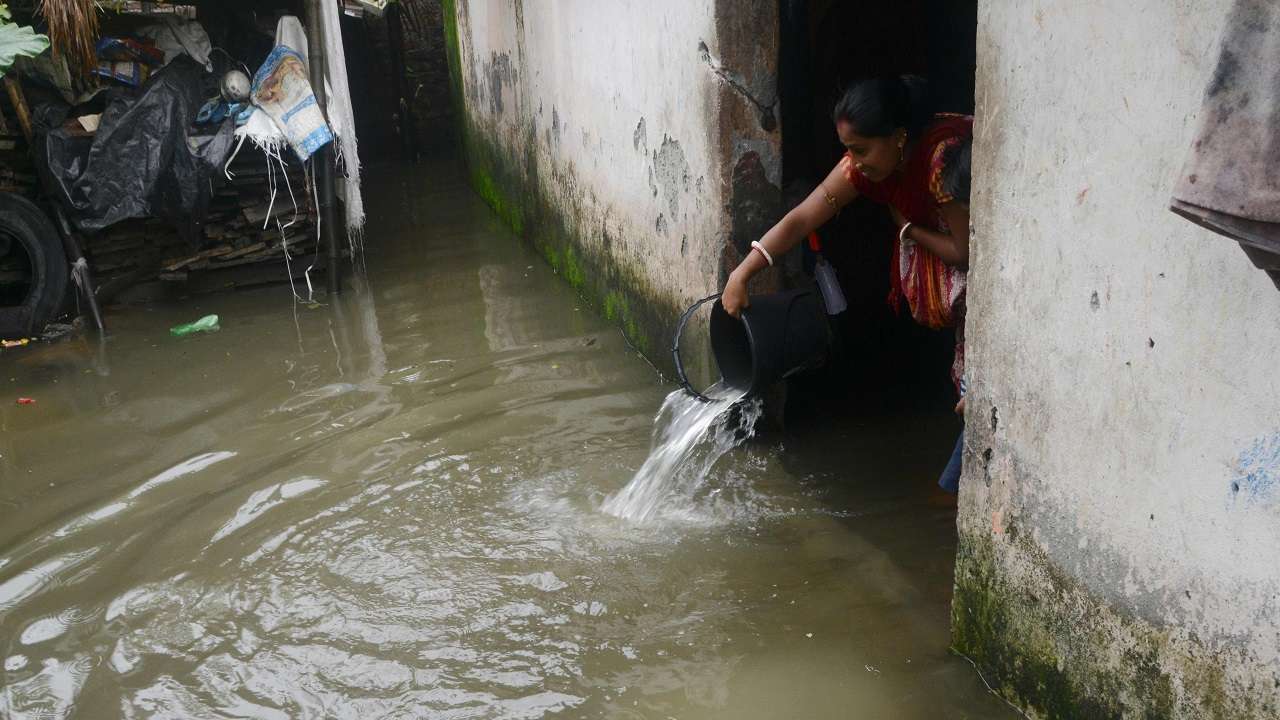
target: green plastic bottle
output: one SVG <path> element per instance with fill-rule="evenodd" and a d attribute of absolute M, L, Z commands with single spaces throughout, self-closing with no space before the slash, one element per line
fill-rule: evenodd
<path fill-rule="evenodd" d="M 214 332 L 220 330 L 219 317 L 215 314 L 211 314 L 203 317 L 196 321 L 172 327 L 170 331 L 173 336 L 180 337 L 202 332 Z"/>

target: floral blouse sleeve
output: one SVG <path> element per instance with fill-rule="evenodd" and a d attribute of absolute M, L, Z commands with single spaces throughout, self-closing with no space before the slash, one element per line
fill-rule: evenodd
<path fill-rule="evenodd" d="M 954 202 L 955 198 L 945 190 L 945 156 L 949 150 L 962 142 L 961 138 L 951 138 L 941 142 L 936 145 L 932 154 L 928 176 L 928 186 L 930 193 L 938 205 Z"/>

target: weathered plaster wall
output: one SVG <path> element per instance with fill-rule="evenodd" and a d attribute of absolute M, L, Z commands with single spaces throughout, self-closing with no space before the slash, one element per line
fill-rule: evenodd
<path fill-rule="evenodd" d="M 1012 701 L 1048 717 L 1280 717 L 1280 293 L 1234 244 L 1168 212 L 1170 193 L 1192 137 L 1199 103 L 1216 61 L 1216 40 L 1229 0 L 1033 1 L 985 1 L 979 18 L 973 255 L 969 302 L 967 440 L 960 504 L 960 549 L 953 617 L 954 641 Z"/>
<path fill-rule="evenodd" d="M 776 76 L 776 6 L 771 3 L 730 3 L 726 0 L 652 3 L 641 0 L 614 0 L 604 3 L 554 3 L 519 0 L 445 0 L 445 9 L 456 94 L 463 99 L 463 145 L 473 186 L 518 234 L 534 244 L 560 274 L 620 325 L 632 343 L 663 369 L 669 369 L 670 333 L 682 308 L 718 289 L 724 262 L 737 262 L 733 243 L 777 216 L 780 161 L 773 83 Z"/>

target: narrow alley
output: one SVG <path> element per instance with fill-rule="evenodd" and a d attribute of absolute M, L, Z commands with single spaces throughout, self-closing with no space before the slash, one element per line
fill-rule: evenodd
<path fill-rule="evenodd" d="M 1280 716 L 1280 202 L 1280 1 L 1264 0 L 1090 2 L 951 0 L 0 0 L 0 388 L 0 631 L 0 720 L 297 719 L 908 720 L 1273 720 Z"/>
<path fill-rule="evenodd" d="M 945 645 L 955 540 L 952 508 L 930 504 L 931 469 L 947 452 L 951 427 L 945 416 L 897 417 L 890 424 L 853 423 L 799 440 L 770 439 L 726 460 L 721 479 L 679 513 L 641 527 L 600 513 L 599 504 L 628 481 L 648 452 L 653 415 L 669 387 L 529 249 L 516 242 L 450 165 L 374 172 L 368 236 L 379 243 L 354 289 L 320 306 L 291 301 L 287 285 L 120 310 L 110 342 L 73 341 L 36 349 L 5 365 L 5 383 L 39 399 L 35 407 L 0 406 L 0 572 L 0 634 L 6 679 L 0 715 L 17 718 L 78 708 L 102 708 L 94 717 L 543 717 L 777 718 L 837 716 L 852 708 L 884 718 L 1015 717 Z M 935 440 L 933 457 L 905 444 L 888 455 L 868 453 L 922 422 Z M 178 340 L 168 327 L 207 312 L 221 315 L 221 332 Z"/>

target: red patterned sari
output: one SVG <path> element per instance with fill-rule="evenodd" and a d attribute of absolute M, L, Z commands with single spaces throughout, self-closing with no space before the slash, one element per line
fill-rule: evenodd
<path fill-rule="evenodd" d="M 911 223 L 943 233 L 950 231 L 939 210 L 940 206 L 955 200 L 943 190 L 944 158 L 947 150 L 972 135 L 972 116 L 939 113 L 917 141 L 901 169 L 881 182 L 872 182 L 856 169 L 851 155 L 847 154 L 842 162 L 844 176 L 863 195 L 877 202 L 892 205 Z M 966 274 L 964 270 L 948 265 L 927 249 L 910 240 L 899 242 L 895 239 L 891 276 L 890 304 L 897 308 L 904 297 L 914 319 L 921 324 L 936 329 L 957 325 L 957 344 L 953 378 L 958 383 L 963 367 L 963 321 Z"/>

